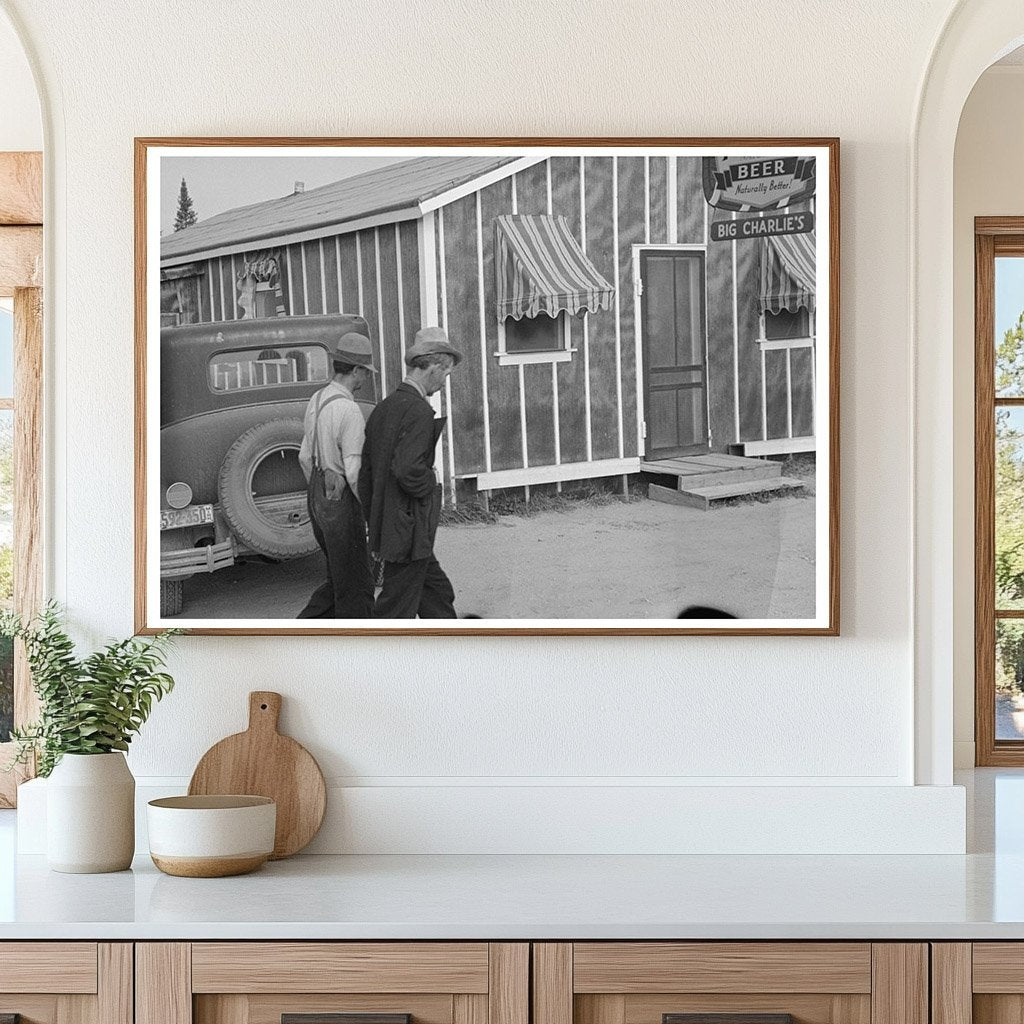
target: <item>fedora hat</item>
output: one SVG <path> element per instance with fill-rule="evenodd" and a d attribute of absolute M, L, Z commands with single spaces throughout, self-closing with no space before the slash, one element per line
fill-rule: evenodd
<path fill-rule="evenodd" d="M 344 363 L 354 366 L 361 366 L 376 374 L 378 370 L 373 366 L 371 341 L 365 336 L 356 332 L 347 332 L 329 344 L 330 354 L 333 361 Z"/>
<path fill-rule="evenodd" d="M 409 367 L 417 357 L 438 354 L 450 355 L 456 365 L 462 360 L 462 353 L 451 346 L 445 331 L 438 326 L 422 327 L 416 334 L 413 345 L 406 351 L 405 362 Z"/>

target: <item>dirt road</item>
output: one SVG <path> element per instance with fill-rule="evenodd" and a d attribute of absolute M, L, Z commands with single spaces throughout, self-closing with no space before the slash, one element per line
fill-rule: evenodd
<path fill-rule="evenodd" d="M 707 513 L 649 500 L 578 506 L 567 512 L 547 512 L 529 517 L 503 516 L 497 524 L 442 527 L 435 550 L 455 585 L 458 614 L 494 618 L 674 618 L 688 603 L 721 607 L 740 617 L 777 618 L 810 617 L 814 610 L 814 497 L 793 497 L 716 509 Z M 294 618 L 325 574 L 320 554 L 289 563 L 241 565 L 187 582 L 184 618 Z"/>

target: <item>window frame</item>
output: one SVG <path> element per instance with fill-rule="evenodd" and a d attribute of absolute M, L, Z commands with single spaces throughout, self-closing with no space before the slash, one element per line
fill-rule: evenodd
<path fill-rule="evenodd" d="M 559 332 L 562 344 L 558 348 L 526 352 L 507 352 L 506 329 L 506 318 L 500 318 L 498 325 L 498 349 L 494 354 L 498 359 L 499 365 L 513 365 L 546 364 L 571 361 L 573 355 L 577 350 L 571 346 L 571 333 L 569 315 L 565 309 L 558 313 Z M 584 316 L 588 315 L 585 311 Z"/>
<path fill-rule="evenodd" d="M 41 449 L 42 445 L 42 318 L 42 290 L 36 287 L 13 288 L 14 310 L 14 400 L 8 403 L 14 414 L 14 568 L 13 607 L 23 619 L 34 617 L 42 605 L 43 586 Z M 23 646 L 19 641 L 14 648 L 14 725 L 22 726 L 37 718 L 39 707 L 33 688 Z M 0 772 L 0 807 L 16 807 L 16 792 L 18 784 L 34 776 L 34 764 L 20 766 L 12 772 Z M 0 743 L 0 758 L 8 765 L 15 754 L 15 743 Z"/>
<path fill-rule="evenodd" d="M 1024 740 L 997 740 L 995 724 L 996 690 L 996 620 L 1001 619 L 1024 621 L 1024 609 L 996 609 L 995 597 L 995 417 L 998 408 L 1024 407 L 1024 397 L 996 398 L 995 378 L 995 260 L 999 257 L 1024 257 L 1024 217 L 977 217 L 975 224 L 975 764 L 980 767 L 1024 766 Z"/>
<path fill-rule="evenodd" d="M 14 325 L 13 351 L 14 463 L 14 556 L 13 607 L 23 619 L 35 617 L 43 601 L 43 348 L 43 161 L 41 152 L 0 153 L 0 258 L 0 297 L 13 298 Z M 23 644 L 15 644 L 14 701 L 14 725 L 22 726 L 38 718 L 38 701 L 32 687 Z M 0 772 L 0 807 L 15 807 L 18 784 L 36 773 L 32 763 L 10 772 Z M 15 745 L 0 742 L 0 757 L 6 765 L 14 755 Z"/>

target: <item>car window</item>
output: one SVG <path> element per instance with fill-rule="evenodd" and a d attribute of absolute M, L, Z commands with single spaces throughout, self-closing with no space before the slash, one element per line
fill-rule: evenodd
<path fill-rule="evenodd" d="M 313 382 L 326 382 L 329 378 L 327 351 L 319 345 L 290 345 L 280 348 L 256 348 L 217 353 L 209 361 L 209 385 L 216 392 L 230 392 Z"/>

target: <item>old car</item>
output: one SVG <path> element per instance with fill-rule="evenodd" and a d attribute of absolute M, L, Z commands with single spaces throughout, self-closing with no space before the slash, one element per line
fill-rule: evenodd
<path fill-rule="evenodd" d="M 333 376 L 327 342 L 351 330 L 368 335 L 366 320 L 354 314 L 332 314 L 239 320 L 162 328 L 161 334 L 160 461 L 161 617 L 177 616 L 184 608 L 184 581 L 198 573 L 213 573 L 245 559 L 282 560 L 308 555 L 318 548 L 307 512 L 305 480 L 298 461 L 307 401 Z M 357 392 L 356 397 L 367 417 L 377 396 Z"/>

